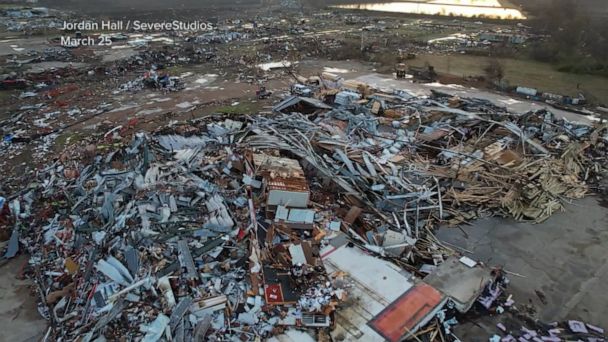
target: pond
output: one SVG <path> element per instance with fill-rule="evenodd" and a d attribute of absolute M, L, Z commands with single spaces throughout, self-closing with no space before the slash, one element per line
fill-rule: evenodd
<path fill-rule="evenodd" d="M 527 19 L 518 9 L 503 7 L 498 0 L 421 0 L 419 1 L 393 2 L 338 5 L 334 6 L 338 8 L 403 13 L 433 15 L 488 18 L 499 19 Z"/>

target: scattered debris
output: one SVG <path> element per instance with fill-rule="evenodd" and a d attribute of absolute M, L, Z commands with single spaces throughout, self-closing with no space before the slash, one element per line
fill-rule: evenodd
<path fill-rule="evenodd" d="M 433 236 L 438 225 L 456 226 L 486 216 L 500 216 L 539 223 L 562 209 L 565 202 L 602 190 L 607 164 L 608 125 L 572 123 L 542 109 L 519 115 L 483 99 L 458 97 L 435 91 L 428 98 L 401 91 L 388 93 L 325 71 L 309 78 L 295 74 L 298 46 L 307 46 L 309 55 L 341 48 L 342 42 L 306 33 L 305 21 L 289 29 L 298 39 L 268 38 L 275 28 L 231 22 L 219 31 L 187 36 L 113 34 L 108 37 L 129 53 L 108 65 L 73 64 L 79 50 L 58 47 L 9 57 L 6 62 L 17 67 L 33 64 L 39 69 L 3 75 L 1 86 L 25 103 L 0 122 L 3 134 L 2 153 L 9 155 L 31 142 L 33 158 L 54 153 L 53 146 L 58 139 L 75 139 L 70 149 L 21 178 L 25 182 L 0 191 L 0 242 L 5 260 L 22 253 L 31 255 L 24 273 L 35 281 L 39 312 L 51 324 L 46 340 L 237 341 L 280 340 L 282 334 L 294 340 L 402 341 L 460 341 L 451 329 L 467 314 L 523 314 L 508 291 L 508 271 L 465 257 Z M 94 126 L 101 134 L 67 136 L 66 130 L 105 113 L 119 116 L 144 104 L 121 102 L 134 93 L 143 94 L 147 105 L 175 100 L 157 94 L 185 90 L 184 80 L 195 75 L 195 71 L 172 77 L 168 67 L 189 65 L 194 62 L 237 64 L 236 82 L 258 83 L 258 89 L 248 89 L 258 102 L 278 95 L 264 85 L 279 72 L 297 79 L 284 98 L 265 112 L 192 116 L 188 122 L 173 119 L 174 112 L 157 108 L 144 108 L 121 124 L 101 119 Z M 544 325 L 538 322 L 528 328 L 500 322 L 492 341 L 555 341 L 578 338 L 596 342 L 605 339 L 603 328 L 577 321 Z M 26 24 L 12 18 L 6 25 L 12 31 L 40 27 L 54 28 L 57 21 L 46 8 L 1 11 L 5 17 L 33 19 Z M 438 76 L 432 66 L 416 67 L 397 63 L 396 78 L 433 82 Z M 254 56 L 225 57 L 231 49 L 207 46 L 258 38 L 261 46 Z M 170 123 L 145 132 L 137 128 L 140 117 L 159 112 L 171 118 Z M 112 80 L 106 88 L 82 91 L 82 80 L 98 77 Z M 207 104 L 192 99 L 182 99 L 171 106 L 187 113 Z M 519 45 L 519 34 L 485 36 Z M 379 42 L 366 46 L 361 39 L 361 51 L 376 52 Z M 519 86 L 518 92 L 535 97 L 537 90 Z M 367 25 L 363 31 L 384 31 L 384 25 Z M 148 48 L 156 42 L 171 42 L 171 48 Z M 87 101 L 113 95 L 113 103 Z M 239 99 L 230 99 L 231 109 L 240 110 Z M 545 305 L 548 298 L 537 289 L 537 298 Z M 193 82 L 207 87 L 207 76 Z M 173 44 L 178 37 L 189 44 Z"/>
<path fill-rule="evenodd" d="M 103 136 L 111 141 L 111 149 L 94 148 L 96 155 L 74 154 L 41 170 L 24 192 L 8 201 L 14 228 L 5 257 L 17 254 L 17 239 L 31 255 L 29 267 L 46 299 L 54 338 L 73 339 L 77 336 L 114 338 L 126 334 L 149 341 L 197 334 L 213 341 L 228 337 L 247 340 L 274 335 L 292 327 L 304 327 L 312 333 L 338 324 L 351 334 L 360 321 L 339 320 L 342 302 L 371 289 L 375 309 L 362 319 L 370 327 L 359 331 L 365 336 L 374 336 L 396 341 L 415 334 L 430 322 L 448 333 L 451 322 L 443 307 L 465 313 L 478 303 L 487 310 L 502 312 L 509 302 L 502 302 L 508 280 L 501 269 L 489 270 L 472 259 L 455 257 L 455 252 L 435 239 L 431 232 L 438 223 L 458 224 L 485 215 L 504 215 L 540 222 L 562 207 L 564 199 L 583 197 L 598 178 L 605 144 L 595 139 L 605 127 L 592 128 L 554 119 L 550 112 L 539 111 L 517 116 L 474 99 L 457 99 L 438 96 L 433 99 L 393 99 L 382 104 L 392 117 L 372 114 L 370 105 L 381 93 L 367 101 L 331 106 L 302 97 L 292 97 L 276 108 L 276 114 L 231 118 L 213 116 L 182 125 L 163 127 L 151 134 L 128 131 Z M 281 113 L 281 109 L 297 100 L 317 108 L 312 114 Z M 395 264 L 410 272 L 405 277 Z M 384 292 L 385 300 L 375 298 Z"/>

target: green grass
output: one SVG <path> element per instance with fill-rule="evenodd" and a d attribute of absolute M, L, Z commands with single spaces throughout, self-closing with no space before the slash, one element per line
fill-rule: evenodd
<path fill-rule="evenodd" d="M 524 59 L 499 58 L 500 63 L 504 66 L 505 78 L 511 86 L 525 86 L 535 88 L 541 91 L 573 96 L 581 92 L 591 101 L 598 103 L 608 103 L 608 78 L 598 76 L 561 72 L 555 69 L 553 65 Z M 427 62 L 435 67 L 438 72 L 459 76 L 475 76 L 484 75 L 484 67 L 489 63 L 490 57 L 466 55 L 418 55 L 415 60 L 408 61 L 410 65 L 423 66 Z"/>
<path fill-rule="evenodd" d="M 178 76 L 187 72 L 193 72 L 193 67 L 189 65 L 177 65 L 175 66 L 171 66 L 166 68 L 166 71 L 169 75 L 174 76 Z"/>
<path fill-rule="evenodd" d="M 58 150 L 62 150 L 66 147 L 79 141 L 85 138 L 86 136 L 85 134 L 81 133 L 74 132 L 71 132 L 67 133 L 63 133 L 56 138 L 55 142 L 55 146 Z"/>

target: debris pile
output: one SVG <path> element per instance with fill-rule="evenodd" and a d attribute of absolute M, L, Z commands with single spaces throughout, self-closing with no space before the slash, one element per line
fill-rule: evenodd
<path fill-rule="evenodd" d="M 121 85 L 119 91 L 124 92 L 136 92 L 145 88 L 157 89 L 167 91 L 178 91 L 183 89 L 184 87 L 179 77 L 172 77 L 164 72 L 159 73 L 156 69 L 152 69 L 144 73 L 144 75 Z"/>
<path fill-rule="evenodd" d="M 606 169 L 608 126 L 588 126 L 560 120 L 544 110 L 519 116 L 481 100 L 447 97 L 437 93 L 434 98 L 408 98 L 375 92 L 343 104 L 332 103 L 331 95 L 321 100 L 293 96 L 272 114 L 235 117 L 215 116 L 161 128 L 150 134 L 113 129 L 100 140 L 39 171 L 35 180 L 18 195 L 7 198 L 2 218 L 11 234 L 6 255 L 15 255 L 21 244 L 31 255 L 29 265 L 39 287 L 40 312 L 52 322 L 48 335 L 62 340 L 130 337 L 147 341 L 174 340 L 257 340 L 297 328 L 320 338 L 336 325 L 340 334 L 369 336 L 397 341 L 416 332 L 440 314 L 444 328 L 454 322 L 447 311 L 467 312 L 476 301 L 489 309 L 503 291 L 504 279 L 471 260 L 454 258 L 456 253 L 434 238 L 433 229 L 440 223 L 459 224 L 485 215 L 508 215 L 521 220 L 543 221 L 561 208 L 563 201 L 584 196 Z M 461 282 L 475 288 L 464 298 L 440 281 L 447 273 L 452 284 Z M 336 319 L 341 309 L 354 312 L 340 316 L 360 321 Z M 365 314 L 354 308 L 366 304 Z M 374 273 L 386 282 L 376 282 Z"/>
<path fill-rule="evenodd" d="M 39 174 L 40 184 L 10 202 L 9 207 L 19 226 L 14 232 L 32 256 L 30 260 L 43 300 L 39 311 L 51 321 L 54 336 L 70 340 L 82 335 L 89 341 L 102 332 L 107 339 L 121 336 L 142 337 L 146 340 L 158 340 L 168 328 L 174 338 L 199 334 L 211 340 L 232 334 L 246 340 L 269 335 L 288 321 L 299 319 L 304 312 L 331 312 L 339 290 L 332 287 L 322 268 L 311 253 L 318 255 L 318 242 L 289 243 L 277 233 L 273 240 L 287 242 L 266 251 L 277 256 L 276 264 L 261 265 L 260 260 L 272 260 L 270 255 L 262 256 L 256 244 L 258 231 L 256 207 L 258 200 L 245 183 L 259 184 L 244 171 L 253 169 L 251 162 L 259 158 L 248 159 L 231 141 L 230 131 L 241 126 L 241 122 L 208 123 L 208 134 L 187 137 L 173 134 L 151 137 L 141 134 L 135 135 L 130 143 L 117 135 L 110 151 L 54 164 Z M 273 276 L 282 281 L 296 280 L 291 291 L 273 297 L 272 285 L 262 286 L 262 278 L 269 279 Z M 297 311 L 270 309 L 265 304 L 270 302 L 274 304 L 293 303 Z M 133 326 L 139 326 L 139 331 L 129 330 Z M 285 250 L 292 252 L 294 256 L 285 255 Z"/>
<path fill-rule="evenodd" d="M 377 84 L 399 84 L 380 75 L 361 75 L 372 69 L 383 73 L 396 60 L 396 78 L 428 82 L 448 77 L 413 60 L 419 54 L 445 53 L 537 39 L 524 28 L 490 31 L 481 23 L 358 16 L 335 11 L 303 14 L 296 1 L 286 0 L 282 9 L 242 19 L 223 18 L 223 11 L 205 9 L 203 14 L 214 17 L 208 32 L 184 31 L 142 32 L 134 27 L 114 30 L 62 29 L 65 24 L 98 24 L 103 18 L 38 7 L 8 6 L 0 9 L 0 25 L 12 33 L 7 36 L 5 70 L 0 79 L 6 113 L 0 121 L 0 167 L 6 172 L 0 185 L 0 248 L 6 260 L 23 253 L 31 256 L 22 273 L 33 279 L 40 314 L 50 322 L 44 341 L 102 341 L 111 340 L 175 341 L 344 340 L 348 341 L 459 340 L 452 330 L 463 315 L 508 312 L 518 314 L 514 299 L 508 294 L 506 272 L 461 255 L 458 248 L 434 237 L 438 225 L 457 225 L 487 216 L 501 216 L 540 223 L 562 208 L 565 202 L 593 193 L 607 193 L 608 125 L 571 123 L 543 110 L 519 115 L 484 99 L 462 98 L 434 91 L 432 96 L 416 96 L 403 89 L 380 91 L 361 80 L 374 79 Z M 529 330 L 505 321 L 498 340 L 602 339 L 603 329 L 573 320 L 559 325 L 528 324 Z M 515 92 L 566 110 L 585 101 L 518 86 Z M 246 115 L 242 111 L 269 110 L 269 98 L 287 96 L 269 111 Z M 69 43 L 84 38 L 113 45 Z M 430 33 L 440 38 L 428 42 L 417 39 Z M 436 86 L 412 87 L 419 95 Z M 207 116 L 214 111 L 244 114 Z M 481 77 L 465 81 L 476 85 L 485 80 Z M 199 16 L 190 9 L 181 19 Z M 325 63 L 324 72 L 310 71 Z M 298 13 L 282 11 L 293 6 Z"/>
<path fill-rule="evenodd" d="M 502 323 L 497 324 L 497 328 L 506 336 L 493 335 L 490 339 L 491 342 L 513 342 L 525 340 L 526 341 L 542 341 L 557 342 L 565 340 L 592 341 L 604 341 L 605 335 L 604 329 L 587 323 L 573 320 L 562 322 L 543 323 L 537 322 L 533 328 L 509 326 Z"/>

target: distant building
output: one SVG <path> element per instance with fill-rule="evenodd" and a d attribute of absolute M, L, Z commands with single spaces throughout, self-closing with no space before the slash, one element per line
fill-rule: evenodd
<path fill-rule="evenodd" d="M 527 39 L 527 37 L 523 35 L 506 33 L 484 32 L 479 35 L 479 40 L 483 41 L 487 41 L 495 43 L 523 44 Z"/>

